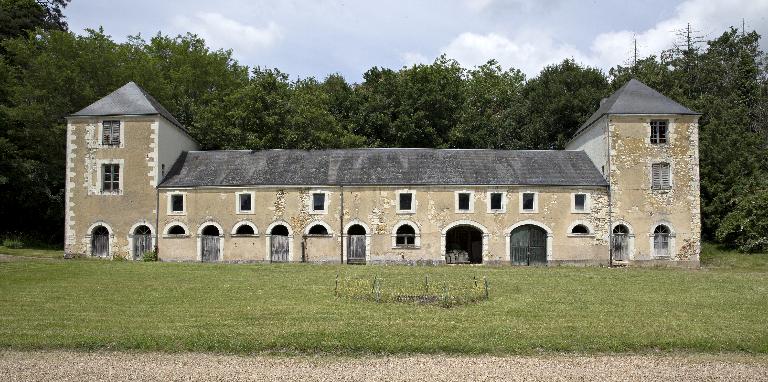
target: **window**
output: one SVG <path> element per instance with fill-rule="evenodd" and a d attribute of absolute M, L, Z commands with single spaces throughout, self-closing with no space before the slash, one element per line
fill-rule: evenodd
<path fill-rule="evenodd" d="M 170 235 L 186 235 L 186 231 L 185 230 L 182 226 L 178 225 L 173 225 L 168 229 L 167 234 Z"/>
<path fill-rule="evenodd" d="M 500 192 L 491 192 L 489 195 L 489 212 L 503 212 L 505 209 L 504 197 L 504 193 Z"/>
<path fill-rule="evenodd" d="M 654 230 L 653 235 L 653 240 L 654 256 L 659 257 L 669 257 L 669 253 L 670 241 L 671 232 L 668 226 L 662 224 L 657 226 Z"/>
<path fill-rule="evenodd" d="M 521 195 L 521 199 L 520 203 L 522 212 L 536 212 L 537 206 L 537 194 L 533 192 L 523 192 Z"/>
<path fill-rule="evenodd" d="M 395 243 L 397 247 L 410 247 L 415 246 L 415 236 L 416 238 L 415 229 L 411 225 L 407 224 L 402 224 L 396 231 L 396 241 Z"/>
<path fill-rule="evenodd" d="M 457 192 L 457 211 L 462 212 L 471 212 L 472 208 L 472 192 Z"/>
<path fill-rule="evenodd" d="M 177 214 L 184 213 L 185 209 L 184 194 L 170 194 L 170 212 Z"/>
<path fill-rule="evenodd" d="M 582 224 L 576 224 L 571 230 L 571 234 L 578 235 L 587 235 L 591 234 L 589 229 L 586 225 Z"/>
<path fill-rule="evenodd" d="M 652 144 L 666 144 L 668 140 L 668 120 L 652 120 L 650 123 L 651 129 L 651 133 L 650 140 Z"/>
<path fill-rule="evenodd" d="M 398 195 L 398 212 L 414 212 L 413 199 L 413 192 L 399 192 Z"/>
<path fill-rule="evenodd" d="M 102 178 L 102 191 L 107 192 L 120 192 L 120 164 L 104 164 L 102 169 L 103 173 Z"/>
<path fill-rule="evenodd" d="M 316 224 L 310 228 L 308 232 L 309 235 L 312 235 L 325 236 L 329 235 L 328 229 L 323 225 L 321 224 Z"/>
<path fill-rule="evenodd" d="M 666 190 L 671 188 L 670 163 L 653 163 L 652 166 L 652 189 L 659 190 Z"/>
<path fill-rule="evenodd" d="M 588 212 L 588 198 L 586 193 L 573 193 L 573 199 L 572 212 L 577 213 Z"/>
<path fill-rule="evenodd" d="M 235 234 L 238 235 L 251 235 L 251 236 L 255 235 L 255 232 L 252 226 L 248 224 L 242 224 L 236 229 Z"/>
<path fill-rule="evenodd" d="M 237 193 L 237 213 L 253 213 L 253 193 L 249 192 L 243 192 L 241 193 Z"/>
<path fill-rule="evenodd" d="M 111 121 L 102 121 L 102 145 L 115 146 L 120 146 L 120 121 L 113 120 Z"/>
<path fill-rule="evenodd" d="M 312 212 L 319 213 L 326 212 L 326 193 L 322 192 L 316 192 L 312 194 Z"/>

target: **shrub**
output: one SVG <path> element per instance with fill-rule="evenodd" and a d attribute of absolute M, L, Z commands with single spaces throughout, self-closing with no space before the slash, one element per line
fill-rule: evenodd
<path fill-rule="evenodd" d="M 157 252 L 155 251 L 148 251 L 143 253 L 143 258 L 142 256 L 143 261 L 148 262 L 157 261 L 158 259 Z"/>
<path fill-rule="evenodd" d="M 20 237 L 10 237 L 9 238 L 5 238 L 3 241 L 3 246 L 7 248 L 14 249 L 20 249 L 24 247 L 24 244 Z"/>
<path fill-rule="evenodd" d="M 126 261 L 126 257 L 124 255 L 118 254 L 113 254 L 112 259 L 114 261 Z"/>

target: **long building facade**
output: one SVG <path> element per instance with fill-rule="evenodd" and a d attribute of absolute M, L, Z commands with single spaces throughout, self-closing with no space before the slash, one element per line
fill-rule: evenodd
<path fill-rule="evenodd" d="M 699 266 L 700 226 L 698 155 L 698 114 L 633 79 L 606 99 L 564 150 L 487 150 L 397 149 L 202 151 L 183 125 L 138 85 L 129 83 L 68 118 L 65 247 L 66 254 L 137 259 L 154 250 L 161 261 L 242 262 L 298 262 L 364 264 L 391 263 L 421 264 L 602 265 L 662 265 Z"/>

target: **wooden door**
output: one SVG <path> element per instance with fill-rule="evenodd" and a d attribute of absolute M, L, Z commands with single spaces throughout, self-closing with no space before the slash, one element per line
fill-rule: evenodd
<path fill-rule="evenodd" d="M 92 235 L 92 255 L 95 256 L 104 257 L 108 256 L 109 252 L 109 233 L 96 233 Z"/>
<path fill-rule="evenodd" d="M 347 259 L 348 263 L 363 264 L 366 262 L 366 235 L 348 235 L 348 254 Z"/>
<path fill-rule="evenodd" d="M 206 235 L 202 235 L 201 240 L 201 260 L 204 262 L 213 262 L 219 260 L 219 256 L 220 240 L 219 236 Z"/>
<path fill-rule="evenodd" d="M 614 234 L 611 239 L 611 242 L 613 254 L 613 261 L 624 261 L 628 260 L 628 238 L 626 234 Z"/>
<path fill-rule="evenodd" d="M 271 252 L 271 262 L 288 262 L 289 248 L 289 237 L 281 235 L 272 235 L 270 240 Z"/>
<path fill-rule="evenodd" d="M 513 265 L 547 265 L 547 232 L 540 228 L 532 225 L 526 225 L 517 228 L 510 234 L 510 260 Z"/>
<path fill-rule="evenodd" d="M 152 239 L 151 234 L 138 234 L 133 236 L 133 252 L 135 260 L 139 260 L 143 258 L 144 253 L 153 251 L 152 244 Z"/>

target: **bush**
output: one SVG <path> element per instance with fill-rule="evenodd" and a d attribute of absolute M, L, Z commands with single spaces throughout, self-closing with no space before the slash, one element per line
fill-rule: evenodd
<path fill-rule="evenodd" d="M 157 261 L 158 259 L 157 252 L 155 251 L 146 251 L 148 252 L 144 252 L 143 257 L 142 256 L 143 261 L 148 262 Z"/>
<path fill-rule="evenodd" d="M 22 240 L 18 237 L 13 237 L 15 238 L 5 238 L 3 241 L 3 246 L 7 248 L 14 249 L 20 249 L 24 247 L 24 244 Z"/>
<path fill-rule="evenodd" d="M 112 256 L 112 260 L 115 261 L 126 261 L 126 257 L 123 255 L 119 254 L 115 254 Z"/>

